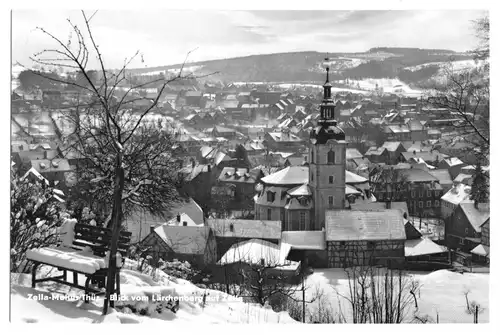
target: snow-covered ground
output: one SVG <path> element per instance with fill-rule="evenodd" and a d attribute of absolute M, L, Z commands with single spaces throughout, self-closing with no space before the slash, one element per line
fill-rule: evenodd
<path fill-rule="evenodd" d="M 418 315 L 423 316 L 427 315 L 435 321 L 437 313 L 439 314 L 439 323 L 473 323 L 473 316 L 466 313 L 466 301 L 463 293 L 469 291 L 468 297 L 470 302 L 475 301 L 484 309 L 479 315 L 479 323 L 489 323 L 489 274 L 467 273 L 462 274 L 445 270 L 440 270 L 433 272 L 413 272 L 409 274 L 419 281 L 422 286 L 420 292 Z M 318 292 L 322 292 L 323 298 L 318 299 L 307 307 L 309 313 L 315 310 L 320 301 L 330 306 L 336 314 L 339 309 L 339 302 L 342 307 L 343 313 L 348 315 L 349 309 L 346 300 L 337 294 L 348 296 L 349 288 L 346 273 L 341 269 L 315 269 L 314 273 L 307 278 L 305 283 L 306 289 L 306 301 L 315 296 Z"/>
<path fill-rule="evenodd" d="M 36 288 L 31 288 L 31 275 L 23 274 L 11 274 L 11 322 L 16 323 L 71 322 L 96 323 L 130 323 L 159 324 L 166 321 L 182 323 L 214 324 L 227 323 L 295 323 L 286 312 L 276 313 L 270 309 L 254 304 L 243 303 L 240 299 L 231 296 L 219 291 L 201 289 L 187 281 L 169 276 L 158 270 L 154 279 L 150 276 L 134 270 L 124 269 L 121 273 L 121 297 L 125 300 L 116 303 L 115 309 L 105 317 L 101 316 L 103 301 L 101 296 L 87 304 L 79 299 L 72 300 L 64 298 L 80 296 L 84 291 L 51 282 L 37 283 Z M 167 309 L 157 311 L 158 302 L 152 303 L 152 299 L 164 299 L 169 296 L 180 296 L 180 308 L 175 314 Z M 140 315 L 132 312 L 130 307 L 139 310 L 145 311 L 147 315 Z M 40 275 L 45 275 L 50 271 L 48 267 L 41 267 Z M 206 293 L 206 302 L 204 307 L 201 299 Z M 79 276 L 79 282 L 83 283 L 85 278 Z M 73 278 L 69 272 L 68 278 Z"/>
<path fill-rule="evenodd" d="M 410 88 L 407 84 L 396 78 L 366 78 L 368 79 L 359 80 L 349 79 L 349 85 L 355 88 L 359 88 L 366 91 L 375 91 L 376 88 L 383 89 L 383 93 L 394 93 L 412 97 L 420 97 L 423 93 L 422 91 Z M 345 84 L 345 80 L 338 80 L 339 83 Z"/>
<path fill-rule="evenodd" d="M 307 88 L 305 87 L 314 88 L 320 90 L 324 89 L 322 85 L 314 84 L 289 83 L 268 82 L 236 82 L 232 83 L 236 86 L 253 85 L 272 85 L 280 89 L 287 90 L 293 88 Z M 363 94 L 368 95 L 372 93 L 367 91 L 357 89 L 347 88 L 332 87 L 332 92 L 349 92 Z"/>
<path fill-rule="evenodd" d="M 447 66 L 451 63 L 452 66 L 454 70 L 460 70 L 471 69 L 483 63 L 481 62 L 476 62 L 475 60 L 471 59 L 469 60 L 464 60 L 448 62 L 433 62 L 421 64 L 416 66 L 406 67 L 403 69 L 408 70 L 414 72 L 412 71 L 417 71 L 427 67 L 434 66 L 438 66 L 441 68 Z"/>

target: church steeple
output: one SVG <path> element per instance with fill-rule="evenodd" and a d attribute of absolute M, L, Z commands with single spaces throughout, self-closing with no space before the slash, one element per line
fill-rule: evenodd
<path fill-rule="evenodd" d="M 324 93 L 322 102 L 320 106 L 320 117 L 319 124 L 327 126 L 328 125 L 336 125 L 335 117 L 334 112 L 336 106 L 335 105 L 331 93 L 332 84 L 329 81 L 329 70 L 330 70 L 328 62 L 330 60 L 327 56 L 325 59 L 326 67 L 326 80 L 323 86 Z"/>
<path fill-rule="evenodd" d="M 334 112 L 336 107 L 331 93 L 332 85 L 330 82 L 329 73 L 330 68 L 328 63 L 330 59 L 325 57 L 326 73 L 326 79 L 323 88 L 323 99 L 320 105 L 320 115 L 317 124 L 319 125 L 311 131 L 310 138 L 315 144 L 325 144 L 330 139 L 341 140 L 345 140 L 345 134 L 342 129 L 338 127 Z"/>

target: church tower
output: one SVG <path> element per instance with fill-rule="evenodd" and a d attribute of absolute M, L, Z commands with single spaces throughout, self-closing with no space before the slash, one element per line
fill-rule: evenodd
<path fill-rule="evenodd" d="M 311 189 L 314 201 L 314 222 L 312 222 L 311 230 L 320 230 L 325 227 L 325 211 L 331 209 L 343 209 L 345 204 L 345 179 L 346 157 L 346 149 L 345 134 L 343 130 L 337 126 L 334 113 L 335 109 L 335 104 L 331 95 L 331 90 L 332 86 L 329 80 L 329 67 L 327 64 L 326 71 L 326 80 L 323 86 L 323 98 L 320 108 L 320 116 L 317 125 L 310 133 L 309 154 L 309 185 Z M 327 57 L 324 61 L 328 61 Z"/>

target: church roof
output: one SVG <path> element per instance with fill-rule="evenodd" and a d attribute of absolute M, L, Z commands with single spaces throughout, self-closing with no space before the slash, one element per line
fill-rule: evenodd
<path fill-rule="evenodd" d="M 308 183 L 308 171 L 309 171 L 308 167 L 302 166 L 291 166 L 272 174 L 262 178 L 262 182 L 269 184 L 279 185 L 302 184 Z"/>
<path fill-rule="evenodd" d="M 303 184 L 303 185 L 290 189 L 287 193 L 292 196 L 307 196 L 312 195 L 312 193 L 307 185 L 308 184 Z"/>

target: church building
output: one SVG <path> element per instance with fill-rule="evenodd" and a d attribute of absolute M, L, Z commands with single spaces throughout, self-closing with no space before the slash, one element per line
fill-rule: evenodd
<path fill-rule="evenodd" d="M 338 127 L 335 117 L 335 105 L 331 93 L 332 86 L 329 80 L 329 68 L 327 67 L 326 81 L 323 87 L 323 98 L 320 108 L 320 115 L 317 125 L 310 133 L 309 145 L 309 166 L 291 166 L 261 179 L 262 184 L 255 198 L 255 207 L 256 219 L 267 220 L 281 220 L 283 231 L 302 231 L 321 230 L 325 228 L 325 211 L 330 210 L 341 210 L 345 208 L 346 185 L 346 146 L 345 135 L 342 129 Z"/>

